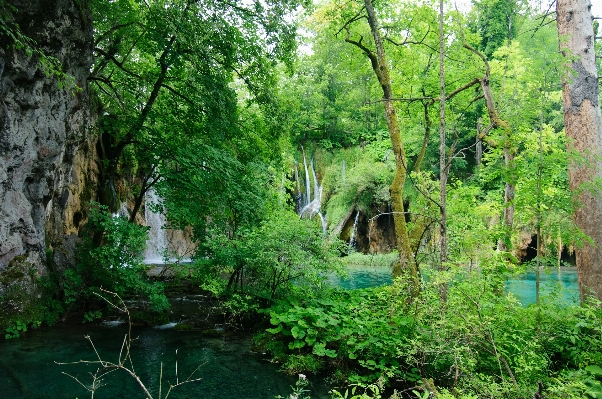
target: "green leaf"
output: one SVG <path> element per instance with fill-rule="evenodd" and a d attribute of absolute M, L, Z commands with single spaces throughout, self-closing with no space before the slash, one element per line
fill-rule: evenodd
<path fill-rule="evenodd" d="M 278 325 L 276 328 L 268 329 L 266 329 L 266 331 L 272 334 L 276 334 L 282 331 L 282 325 Z"/>
<path fill-rule="evenodd" d="M 302 348 L 307 344 L 303 341 L 299 340 L 295 340 L 294 342 L 289 343 L 289 349 L 293 350 L 294 349 L 298 349 Z"/>
<path fill-rule="evenodd" d="M 294 326 L 291 330 L 292 336 L 297 339 L 302 339 L 306 334 L 305 330 L 302 329 L 298 326 Z"/>
<path fill-rule="evenodd" d="M 591 365 L 586 367 L 585 366 L 585 370 L 592 374 L 597 375 L 602 375 L 602 367 L 601 367 L 597 365 Z"/>

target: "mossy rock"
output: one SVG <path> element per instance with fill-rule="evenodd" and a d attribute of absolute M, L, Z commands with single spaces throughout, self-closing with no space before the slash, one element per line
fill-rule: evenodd
<path fill-rule="evenodd" d="M 194 325 L 186 323 L 182 323 L 174 326 L 173 329 L 175 331 L 191 331 L 195 329 Z"/>
<path fill-rule="evenodd" d="M 137 324 L 142 324 L 155 326 L 169 323 L 169 314 L 166 312 L 157 312 L 149 310 L 137 310 L 133 311 L 130 311 L 130 318 L 132 323 Z"/>

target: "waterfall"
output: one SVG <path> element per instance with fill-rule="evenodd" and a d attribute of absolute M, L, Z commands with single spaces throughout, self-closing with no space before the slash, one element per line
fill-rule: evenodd
<path fill-rule="evenodd" d="M 318 183 L 317 177 L 315 171 L 313 161 L 313 156 L 310 160 L 310 165 L 313 177 L 314 185 L 314 201 L 322 202 L 321 201 L 321 188 Z"/>
<path fill-rule="evenodd" d="M 313 162 L 313 156 L 310 160 L 310 168 L 308 166 L 306 156 L 303 147 L 302 147 L 305 176 L 305 192 L 306 190 L 305 202 L 299 211 L 299 216 L 311 219 L 317 215 L 321 220 L 323 234 L 326 235 L 327 229 L 327 224 L 324 215 L 320 212 L 321 206 L 321 199 L 322 189 L 318 181 Z M 311 195 L 311 184 L 309 170 L 311 169 L 314 185 L 313 190 L 313 201 Z"/>
<path fill-rule="evenodd" d="M 303 155 L 306 182 L 305 186 L 306 192 L 306 201 L 304 205 L 304 208 L 308 206 L 311 202 L 311 190 L 310 179 L 307 164 L 306 157 L 305 155 L 303 146 L 301 146 Z"/>
<path fill-rule="evenodd" d="M 327 223 L 325 218 L 321 212 L 318 212 L 318 216 L 320 217 L 322 226 L 323 236 L 326 237 L 327 231 Z"/>
<path fill-rule="evenodd" d="M 167 232 L 163 227 L 165 226 L 166 222 L 165 216 L 161 213 L 156 213 L 152 211 L 150 205 L 151 203 L 155 204 L 159 202 L 159 198 L 154 190 L 151 189 L 145 193 L 145 218 L 147 226 L 150 227 L 148 240 L 147 241 L 147 247 L 144 253 L 144 264 L 161 264 L 165 263 L 163 254 L 168 248 Z"/>
<path fill-rule="evenodd" d="M 357 232 L 357 227 L 359 218 L 360 210 L 356 211 L 356 215 L 354 221 L 353 229 L 351 235 L 348 247 L 348 253 L 351 253 L 352 251 L 356 252 L 357 242 L 356 236 Z"/>

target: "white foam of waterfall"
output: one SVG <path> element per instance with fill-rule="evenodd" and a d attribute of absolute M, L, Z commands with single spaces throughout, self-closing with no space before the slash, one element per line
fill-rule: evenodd
<path fill-rule="evenodd" d="M 357 241 L 356 237 L 357 233 L 357 227 L 359 218 L 360 210 L 356 211 L 356 215 L 354 221 L 353 229 L 351 235 L 348 247 L 349 253 L 356 250 L 357 248 Z"/>
<path fill-rule="evenodd" d="M 165 263 L 163 255 L 168 245 L 167 232 L 164 228 L 166 221 L 165 216 L 161 213 L 152 212 L 150 204 L 156 204 L 159 202 L 159 198 L 154 190 L 151 189 L 145 193 L 145 217 L 146 223 L 150 228 L 149 233 L 149 237 L 147 241 L 147 247 L 144 253 L 144 264 L 161 264 Z"/>
<path fill-rule="evenodd" d="M 305 155 L 303 146 L 301 146 L 303 155 L 305 174 L 305 178 L 306 182 L 305 186 L 306 194 L 306 201 L 303 208 L 308 207 L 311 201 L 311 191 L 310 178 L 307 163 L 306 157 Z"/>
<path fill-rule="evenodd" d="M 304 166 L 306 177 L 306 202 L 299 212 L 299 216 L 311 219 L 317 215 L 320 217 L 322 226 L 323 234 L 326 235 L 327 227 L 326 219 L 325 218 L 320 211 L 321 207 L 321 200 L 322 188 L 319 184 L 313 162 L 313 158 L 309 161 L 314 183 L 314 197 L 312 201 L 311 196 L 311 186 L 308 167 L 306 157 L 302 146 Z"/>
<path fill-rule="evenodd" d="M 320 217 L 322 226 L 323 236 L 325 237 L 327 233 L 327 223 L 325 218 L 321 212 L 318 212 L 318 216 Z"/>
<path fill-rule="evenodd" d="M 321 203 L 321 187 L 318 182 L 315 170 L 313 160 L 313 156 L 310 160 L 310 165 L 314 183 L 314 201 L 320 201 Z"/>

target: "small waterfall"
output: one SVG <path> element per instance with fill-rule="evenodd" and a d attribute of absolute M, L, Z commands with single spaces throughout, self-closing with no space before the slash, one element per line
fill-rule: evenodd
<path fill-rule="evenodd" d="M 356 215 L 354 221 L 353 229 L 351 235 L 348 247 L 348 253 L 355 252 L 357 247 L 357 241 L 356 237 L 357 233 L 357 227 L 359 218 L 360 210 L 356 211 Z"/>
<path fill-rule="evenodd" d="M 323 234 L 326 235 L 327 227 L 326 219 L 320 211 L 321 207 L 321 200 L 322 188 L 319 184 L 315 170 L 313 160 L 313 158 L 310 159 L 310 168 L 308 166 L 306 156 L 303 147 L 302 147 L 305 176 L 305 202 L 299 211 L 299 216 L 311 219 L 317 215 L 320 217 L 322 226 Z M 309 170 L 311 169 L 314 184 L 313 191 L 313 201 L 311 195 L 311 184 Z"/>
<path fill-rule="evenodd" d="M 311 202 L 311 190 L 310 179 L 307 164 L 306 157 L 305 155 L 303 146 L 301 146 L 303 155 L 306 182 L 305 186 L 306 192 L 306 201 L 304 205 L 304 208 L 308 206 Z"/>
<path fill-rule="evenodd" d="M 310 165 L 313 177 L 314 185 L 314 201 L 318 201 L 321 202 L 321 187 L 318 182 L 314 167 L 313 160 L 313 156 L 310 160 Z"/>
<path fill-rule="evenodd" d="M 112 213 L 112 218 L 122 217 L 129 218 L 129 210 L 126 202 L 123 202 L 120 204 L 120 208 L 114 213 Z"/>
<path fill-rule="evenodd" d="M 164 228 L 166 221 L 165 216 L 161 213 L 154 213 L 149 205 L 159 203 L 159 198 L 154 190 L 151 189 L 145 193 L 145 217 L 146 223 L 150 228 L 149 233 L 149 237 L 147 241 L 147 247 L 144 253 L 144 264 L 161 264 L 165 263 L 163 254 L 167 249 L 168 245 L 167 232 Z"/>
<path fill-rule="evenodd" d="M 318 212 L 318 216 L 320 217 L 322 226 L 323 236 L 326 237 L 327 231 L 327 223 L 325 218 L 321 212 Z"/>

